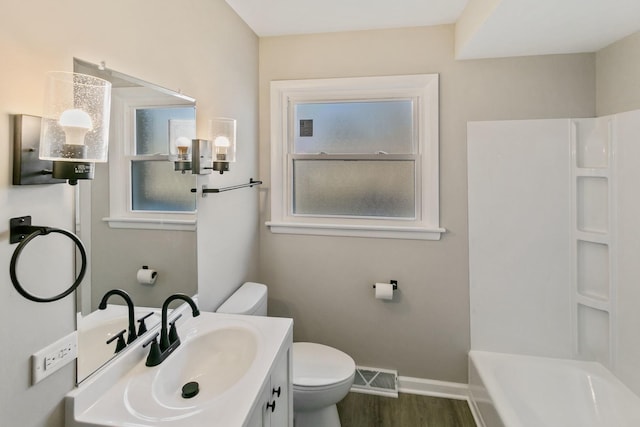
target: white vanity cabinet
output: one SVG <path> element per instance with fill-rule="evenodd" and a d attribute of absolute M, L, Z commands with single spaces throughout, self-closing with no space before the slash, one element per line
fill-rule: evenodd
<path fill-rule="evenodd" d="M 137 340 L 126 348 L 120 356 L 91 376 L 65 397 L 66 427 L 120 427 L 127 426 L 168 427 L 293 427 L 292 370 L 292 319 L 235 315 L 201 312 L 199 316 L 183 315 L 176 324 L 182 342 L 160 365 L 148 367 L 145 361 L 150 350 L 142 345 L 145 340 Z M 184 396 L 183 386 L 197 381 L 197 394 L 190 396 Z M 183 314 L 179 306 L 172 315 Z"/>
<path fill-rule="evenodd" d="M 291 361 L 292 349 L 290 345 L 282 350 L 279 356 L 274 362 L 270 376 L 263 388 L 254 407 L 247 423 L 246 427 L 293 427 L 293 401 L 292 378 L 292 366 Z"/>

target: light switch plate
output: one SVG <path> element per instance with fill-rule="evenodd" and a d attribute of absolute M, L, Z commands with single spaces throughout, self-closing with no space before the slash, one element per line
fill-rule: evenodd
<path fill-rule="evenodd" d="M 31 356 L 32 362 L 32 384 L 35 384 L 50 375 L 77 358 L 77 331 L 73 332 L 42 349 Z"/>

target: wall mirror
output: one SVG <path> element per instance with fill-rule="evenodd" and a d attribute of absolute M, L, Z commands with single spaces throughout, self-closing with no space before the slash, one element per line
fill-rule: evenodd
<path fill-rule="evenodd" d="M 196 187 L 196 175 L 176 173 L 172 162 L 168 162 L 170 131 L 191 122 L 195 133 L 195 99 L 141 79 L 75 58 L 73 71 L 102 78 L 112 83 L 112 104 L 109 143 L 109 163 L 96 164 L 95 180 L 79 181 L 76 192 L 76 233 L 87 247 L 89 266 L 86 277 L 76 294 L 78 342 L 77 384 L 117 356 L 118 333 L 128 328 L 128 313 L 124 298 L 114 295 L 109 298 L 106 310 L 98 310 L 101 299 L 110 289 L 122 289 L 128 293 L 136 306 L 135 320 L 148 315 L 144 323 L 148 329 L 159 323 L 159 308 L 168 295 L 178 292 L 193 295 L 197 293 L 195 217 L 196 195 L 189 190 Z M 136 272 L 144 266 L 157 270 L 158 278 L 154 284 L 139 283 Z M 114 183 L 122 182 L 123 188 L 116 187 Z M 114 215 L 114 204 L 120 206 Z"/>

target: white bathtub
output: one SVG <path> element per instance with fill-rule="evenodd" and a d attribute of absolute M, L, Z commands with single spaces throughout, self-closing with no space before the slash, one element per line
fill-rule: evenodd
<path fill-rule="evenodd" d="M 598 363 L 476 351 L 470 351 L 469 363 L 471 402 L 486 427 L 640 427 L 640 399 L 608 370 Z"/>

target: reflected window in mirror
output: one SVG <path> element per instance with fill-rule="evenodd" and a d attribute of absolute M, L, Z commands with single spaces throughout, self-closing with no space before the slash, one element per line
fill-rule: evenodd
<path fill-rule="evenodd" d="M 112 95 L 115 139 L 110 152 L 109 167 L 110 191 L 110 211 L 109 226 L 116 228 L 141 228 L 195 230 L 196 195 L 190 191 L 196 186 L 196 175 L 175 173 L 173 163 L 169 161 L 171 140 L 178 138 L 195 139 L 195 110 L 193 103 L 176 97 L 159 96 L 157 92 L 138 87 L 115 88 Z"/>
<path fill-rule="evenodd" d="M 170 141 L 177 138 L 195 139 L 195 121 L 193 108 L 177 107 L 170 108 L 135 108 L 135 138 L 133 150 L 135 154 L 130 158 L 131 194 L 131 211 L 172 212 L 194 213 L 196 208 L 194 193 L 189 192 L 194 184 L 192 175 L 174 173 L 173 163 L 168 161 Z"/>

